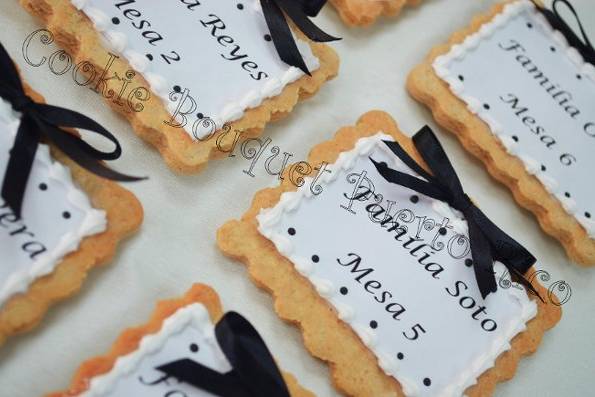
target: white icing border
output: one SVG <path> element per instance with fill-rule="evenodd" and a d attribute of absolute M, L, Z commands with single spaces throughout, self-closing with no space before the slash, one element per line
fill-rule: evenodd
<path fill-rule="evenodd" d="M 146 356 L 155 354 L 162 350 L 169 338 L 178 333 L 190 325 L 197 329 L 204 335 L 207 342 L 218 348 L 213 351 L 220 351 L 214 333 L 214 326 L 212 323 L 208 312 L 204 305 L 199 303 L 194 303 L 179 309 L 173 314 L 164 320 L 161 329 L 156 333 L 143 336 L 137 349 L 127 355 L 117 358 L 111 370 L 104 374 L 94 377 L 90 380 L 88 390 L 78 395 L 81 397 L 99 397 L 108 394 L 116 384 L 119 379 L 131 373 L 138 368 L 141 362 Z M 223 354 L 218 357 L 224 364 L 229 365 Z"/>
<path fill-rule="evenodd" d="M 92 22 L 95 28 L 101 35 L 106 45 L 119 54 L 123 55 L 127 59 L 131 66 L 145 78 L 149 84 L 152 92 L 158 95 L 169 112 L 173 115 L 176 110 L 176 106 L 169 98 L 171 84 L 162 76 L 150 71 L 150 62 L 141 54 L 127 47 L 127 37 L 123 34 L 110 29 L 109 17 L 102 11 L 87 4 L 90 0 L 70 0 L 74 7 L 84 12 Z M 261 89 L 254 89 L 245 94 L 242 98 L 235 100 L 230 100 L 226 106 L 216 115 L 208 115 L 215 123 L 217 129 L 222 128 L 224 124 L 242 119 L 246 110 L 260 106 L 265 100 L 280 95 L 286 86 L 296 81 L 305 75 L 299 68 L 290 66 L 280 78 L 271 77 Z M 320 62 L 312 53 L 308 43 L 296 37 L 296 43 L 301 54 L 310 71 L 316 71 L 320 66 Z M 191 124 L 183 127 L 193 140 L 199 140 L 194 135 Z M 205 138 L 210 132 L 207 128 L 198 138 Z M 253 8 L 262 12 L 259 3 L 255 2 Z"/>
<path fill-rule="evenodd" d="M 77 250 L 83 238 L 106 231 L 107 225 L 106 211 L 94 209 L 85 193 L 76 187 L 71 177 L 70 169 L 58 162 L 52 160 L 48 146 L 44 144 L 39 144 L 34 161 L 49 169 L 48 176 L 51 181 L 66 187 L 68 203 L 85 214 L 79 228 L 63 235 L 54 249 L 40 255 L 28 269 L 23 271 L 12 273 L 0 287 L 0 308 L 14 295 L 26 292 L 31 284 L 37 279 L 53 272 L 58 263 L 68 254 Z M 8 133 L 15 138 L 20 122 L 20 114 L 13 111 L 9 103 L 0 98 L 0 112 L 7 110 L 5 114 L 13 122 L 7 122 Z"/>
<path fill-rule="evenodd" d="M 490 37 L 500 28 L 510 20 L 526 10 L 532 10 L 539 24 L 551 35 L 552 40 L 561 47 L 567 56 L 577 68 L 578 72 L 595 82 L 595 66 L 585 61 L 581 55 L 575 48 L 570 46 L 562 33 L 552 28 L 545 17 L 538 12 L 534 4 L 527 0 L 519 0 L 519 1 L 506 5 L 501 13 L 497 15 L 489 22 L 483 24 L 478 31 L 466 37 L 462 43 L 453 45 L 448 53 L 437 57 L 432 65 L 436 75 L 446 82 L 452 92 L 466 103 L 468 110 L 482 119 L 489 127 L 492 133 L 499 138 L 508 153 L 520 159 L 523 163 L 527 172 L 537 177 L 549 193 L 558 199 L 567 213 L 575 218 L 584 228 L 591 239 L 595 239 L 595 221 L 579 215 L 576 206 L 575 199 L 565 197 L 564 193 L 558 190 L 558 182 L 546 171 L 542 171 L 538 161 L 529 156 L 519 152 L 519 144 L 503 131 L 503 127 L 492 117 L 488 113 L 477 98 L 464 93 L 464 84 L 447 68 L 454 59 L 461 59 L 468 52 L 476 48 L 482 40 Z"/>
<path fill-rule="evenodd" d="M 284 234 L 272 232 L 271 228 L 279 223 L 284 213 L 296 211 L 302 200 L 315 198 L 309 188 L 312 178 L 305 178 L 306 182 L 294 192 L 286 192 L 282 194 L 278 203 L 272 208 L 262 209 L 257 217 L 259 233 L 274 243 L 279 253 L 291 261 L 297 270 L 313 284 L 319 294 L 332 304 L 337 311 L 339 318 L 350 325 L 366 346 L 376 355 L 379 365 L 387 375 L 392 376 L 398 380 L 407 396 L 419 395 L 419 391 L 414 382 L 404 378 L 400 372 L 400 365 L 392 356 L 378 349 L 376 345 L 377 336 L 376 332 L 363 324 L 354 323 L 355 309 L 341 301 L 342 296 L 333 281 L 311 276 L 314 266 L 310 260 L 293 255 L 293 244 Z M 537 315 L 537 305 L 529 299 L 523 287 L 518 288 L 512 287 L 506 290 L 510 299 L 521 307 L 521 316 L 519 320 L 510 324 L 503 336 L 494 340 L 492 346 L 488 352 L 479 355 L 466 372 L 462 372 L 447 388 L 443 396 L 461 396 L 467 388 L 475 384 L 480 375 L 494 366 L 497 358 L 504 352 L 511 348 L 510 341 L 518 334 L 526 329 L 526 323 Z M 347 172 L 352 169 L 357 157 L 367 157 L 376 145 L 391 154 L 393 168 L 404 168 L 381 140 L 395 140 L 390 136 L 380 132 L 373 136 L 359 139 L 352 150 L 340 154 L 335 163 L 326 168 L 332 172 L 323 174 L 320 178 L 320 185 L 323 186 L 337 179 L 341 170 Z M 429 198 L 432 202 L 432 206 L 435 211 L 451 220 L 454 231 L 466 233 L 467 223 L 461 216 L 460 212 L 443 202 Z M 503 264 L 495 262 L 496 277 L 500 277 L 507 270 Z M 520 286 L 515 282 L 513 286 Z"/>

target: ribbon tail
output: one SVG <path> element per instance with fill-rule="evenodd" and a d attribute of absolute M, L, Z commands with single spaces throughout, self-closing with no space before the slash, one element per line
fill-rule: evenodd
<path fill-rule="evenodd" d="M 536 258 L 525 248 L 515 240 L 499 228 L 480 210 L 476 207 L 473 207 L 471 216 L 479 227 L 490 243 L 494 258 L 504 264 L 511 273 L 515 275 L 519 282 L 543 301 L 543 299 L 530 282 L 523 276 L 531 267 L 536 262 Z"/>
<path fill-rule="evenodd" d="M 484 299 L 491 293 L 497 291 L 497 283 L 493 268 L 494 261 L 492 255 L 490 243 L 485 237 L 480 228 L 473 219 L 471 214 L 464 214 L 468 224 L 469 230 L 469 235 L 473 259 L 474 271 L 478 286 L 483 299 Z"/>
<path fill-rule="evenodd" d="M 282 61 L 301 70 L 306 74 L 312 76 L 309 71 L 293 37 L 291 30 L 282 11 L 274 0 L 260 0 L 266 22 L 269 28 L 274 45 Z"/>
<path fill-rule="evenodd" d="M 178 360 L 156 367 L 155 369 L 197 388 L 222 397 L 250 397 L 244 391 L 242 385 L 234 375 L 233 371 L 223 374 L 190 359 L 187 358 Z"/>
<path fill-rule="evenodd" d="M 310 20 L 305 12 L 304 7 L 294 0 L 278 0 L 283 10 L 305 35 L 310 39 L 316 42 L 327 42 L 336 41 L 342 39 L 329 35 L 318 27 Z"/>
<path fill-rule="evenodd" d="M 35 156 L 39 142 L 39 135 L 33 121 L 26 115 L 24 115 L 19 126 L 11 152 L 2 187 L 2 197 L 17 217 L 21 218 L 22 207 L 28 181 L 33 165 Z"/>
<path fill-rule="evenodd" d="M 246 390 L 249 390 L 251 396 L 291 397 L 289 391 L 281 373 L 265 343 L 251 323 L 239 314 L 234 312 L 227 312 L 215 327 L 215 335 L 221 348 Z"/>
<path fill-rule="evenodd" d="M 2 44 L 0 42 L 0 69 L 3 75 L 3 80 L 10 86 L 19 92 L 23 92 L 23 86 L 17 69 L 12 59 Z M 3 88 L 0 86 L 0 91 L 1 97 L 5 97 Z"/>
<path fill-rule="evenodd" d="M 51 125 L 43 123 L 38 123 L 39 127 L 42 128 L 48 139 L 53 142 L 56 146 L 76 163 L 83 168 L 97 176 L 111 180 L 123 182 L 132 182 L 147 179 L 144 177 L 139 177 L 131 176 L 112 170 L 101 163 L 101 158 L 97 158 L 89 153 L 89 145 L 76 136 Z"/>
<path fill-rule="evenodd" d="M 327 0 L 298 0 L 298 2 L 301 2 L 305 13 L 309 16 L 314 17 L 318 15 L 321 10 L 325 5 L 327 2 Z"/>
<path fill-rule="evenodd" d="M 515 276 L 516 280 L 540 299 L 542 303 L 545 303 L 545 301 L 541 295 L 539 293 L 534 287 L 530 281 L 526 279 L 524 275 L 519 272 L 513 267 L 508 267 L 509 271 Z"/>

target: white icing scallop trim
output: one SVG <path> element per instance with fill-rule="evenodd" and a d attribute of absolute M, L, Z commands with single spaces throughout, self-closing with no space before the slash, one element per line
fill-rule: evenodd
<path fill-rule="evenodd" d="M 80 225 L 77 229 L 63 235 L 54 249 L 39 256 L 27 270 L 16 272 L 10 275 L 0 288 L 0 308 L 14 295 L 26 292 L 31 284 L 37 279 L 53 272 L 57 264 L 68 254 L 77 250 L 82 239 L 105 231 L 107 227 L 106 211 L 94 209 L 85 193 L 76 187 L 71 177 L 70 170 L 59 162 L 52 160 L 48 146 L 44 144 L 39 144 L 34 161 L 47 169 L 50 182 L 62 185 L 67 188 L 67 199 L 69 204 L 84 213 L 84 217 Z M 10 121 L 6 125 L 11 136 L 15 137 L 20 123 L 20 114 L 13 111 L 9 103 L 0 98 L 0 120 Z"/>
<path fill-rule="evenodd" d="M 177 106 L 170 101 L 170 89 L 172 85 L 162 76 L 151 71 L 151 64 L 143 55 L 127 47 L 127 39 L 126 35 L 110 29 L 109 17 L 101 10 L 88 4 L 89 0 L 71 0 L 74 7 L 84 12 L 92 22 L 95 28 L 102 36 L 107 46 L 127 59 L 133 69 L 140 73 L 148 82 L 153 93 L 160 97 L 168 112 L 173 115 Z M 242 119 L 246 110 L 260 106 L 264 100 L 278 96 L 286 86 L 296 81 L 305 75 L 299 68 L 290 66 L 281 77 L 270 77 L 262 88 L 249 91 L 243 97 L 229 100 L 228 104 L 216 115 L 208 115 L 215 123 L 217 129 L 222 128 L 224 124 Z M 311 73 L 320 67 L 320 62 L 313 54 L 308 44 L 297 37 L 296 43 Z M 192 131 L 192 124 L 187 124 L 184 128 L 193 140 L 205 138 L 210 132 L 208 128 L 203 131 Z M 255 1 L 254 10 L 262 12 L 260 6 Z"/>
<path fill-rule="evenodd" d="M 103 396 L 111 392 L 120 378 L 130 374 L 137 369 L 144 358 L 158 353 L 163 349 L 169 338 L 179 333 L 187 327 L 191 326 L 198 330 L 205 338 L 207 343 L 213 347 L 215 352 L 220 352 L 216 356 L 222 365 L 229 366 L 229 364 L 218 346 L 214 332 L 214 326 L 204 305 L 198 303 L 194 303 L 178 310 L 164 321 L 160 330 L 156 333 L 144 336 L 141 340 L 137 349 L 127 355 L 118 358 L 109 372 L 95 377 L 90 380 L 88 390 L 78 396 L 83 397 L 98 397 Z"/>
<path fill-rule="evenodd" d="M 377 347 L 377 333 L 364 324 L 354 322 L 355 309 L 342 301 L 342 296 L 333 281 L 312 276 L 313 264 L 307 259 L 293 255 L 293 243 L 283 234 L 274 232 L 272 228 L 280 222 L 284 212 L 294 212 L 304 199 L 310 199 L 314 197 L 309 187 L 313 179 L 308 177 L 303 185 L 294 192 L 286 192 L 282 194 L 278 203 L 272 208 L 262 209 L 257 217 L 259 233 L 273 242 L 278 252 L 290 260 L 298 271 L 312 283 L 320 295 L 330 302 L 337 311 L 339 318 L 350 325 L 363 342 L 377 357 L 379 366 L 388 375 L 398 379 L 406 396 L 415 396 L 419 394 L 419 390 L 413 381 L 404 377 L 400 372 L 400 365 L 390 355 Z M 537 315 L 537 305 L 529 299 L 523 287 L 513 282 L 518 288 L 511 287 L 505 291 L 512 302 L 518 304 L 521 310 L 520 318 L 510 324 L 502 337 L 494 339 L 489 351 L 478 354 L 474 362 L 450 384 L 441 396 L 462 396 L 465 390 L 476 383 L 479 376 L 494 366 L 497 358 L 504 352 L 511 348 L 510 341 L 518 334 L 526 329 L 526 323 Z M 351 151 L 341 153 L 334 164 L 327 167 L 331 172 L 321 176 L 319 182 L 322 186 L 334 182 L 341 171 L 349 172 L 353 167 L 357 157 L 367 157 L 376 145 L 389 153 L 393 159 L 392 168 L 414 173 L 400 163 L 381 140 L 395 140 L 390 136 L 380 132 L 373 136 L 359 139 Z M 425 197 L 432 202 L 432 208 L 441 215 L 451 219 L 454 231 L 467 233 L 467 223 L 462 217 L 461 213 L 443 202 Z M 495 262 L 496 277 L 501 277 L 507 269 L 501 262 Z"/>
<path fill-rule="evenodd" d="M 553 29 L 545 17 L 537 11 L 534 4 L 527 0 L 520 0 L 516 2 L 506 5 L 501 13 L 497 15 L 489 22 L 484 24 L 477 32 L 466 37 L 462 43 L 453 45 L 449 52 L 436 58 L 432 65 L 435 72 L 442 80 L 446 81 L 452 92 L 464 101 L 471 112 L 481 118 L 489 127 L 492 133 L 498 137 L 509 154 L 516 156 L 522 161 L 528 173 L 537 177 L 549 193 L 560 201 L 565 211 L 576 219 L 584 228 L 591 239 L 595 239 L 595 220 L 591 220 L 579 214 L 577 209 L 575 200 L 568 198 L 558 188 L 558 182 L 545 171 L 540 170 L 539 162 L 524 153 L 520 153 L 520 147 L 495 119 L 487 113 L 478 99 L 465 93 L 464 84 L 455 76 L 450 71 L 448 67 L 453 60 L 462 58 L 465 53 L 477 47 L 481 41 L 491 36 L 502 26 L 525 10 L 531 10 L 539 23 L 551 36 L 577 68 L 578 72 L 595 82 L 595 66 L 585 61 L 577 50 L 569 45 L 566 39 L 560 32 Z"/>

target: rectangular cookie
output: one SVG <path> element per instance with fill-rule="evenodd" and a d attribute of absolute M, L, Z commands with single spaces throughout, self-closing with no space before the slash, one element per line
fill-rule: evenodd
<path fill-rule="evenodd" d="M 96 397 L 128 397 L 132 396 L 155 397 L 167 396 L 176 397 L 213 396 L 201 390 L 164 373 L 157 369 L 165 363 L 182 358 L 189 358 L 220 372 L 228 372 L 231 367 L 220 348 L 214 334 L 214 324 L 218 323 L 224 315 L 218 296 L 210 287 L 202 284 L 195 284 L 183 297 L 159 302 L 150 319 L 146 324 L 123 331 L 107 354 L 89 359 L 82 363 L 76 372 L 68 389 L 63 391 L 51 393 L 46 397 L 71 397 L 75 396 Z M 283 372 L 282 376 L 292 397 L 313 397 L 312 393 L 300 386 L 292 375 Z"/>
<path fill-rule="evenodd" d="M 403 7 L 408 6 L 414 6 L 419 4 L 422 0 L 330 0 L 331 4 L 335 7 L 340 16 L 345 23 L 350 26 L 368 26 L 376 22 L 377 19 L 383 16 L 388 17 L 393 17 L 398 15 Z"/>
<path fill-rule="evenodd" d="M 587 62 L 528 0 L 499 3 L 487 14 L 475 18 L 468 27 L 452 35 L 448 43 L 435 47 L 424 61 L 410 73 L 406 86 L 413 97 L 430 107 L 438 123 L 456 135 L 465 148 L 483 162 L 492 176 L 507 186 L 519 204 L 534 213 L 544 231 L 559 240 L 572 260 L 582 265 L 595 265 L 595 191 L 589 181 L 595 164 L 592 152 L 595 145 L 595 66 Z"/>
<path fill-rule="evenodd" d="M 314 95 L 323 84 L 338 73 L 338 57 L 329 46 L 309 41 L 300 32 L 296 33 L 298 45 L 312 76 L 282 62 L 274 47 L 258 1 L 252 0 L 238 3 L 185 1 L 144 3 L 136 1 L 106 2 L 94 0 L 19 0 L 30 13 L 40 18 L 51 32 L 37 31 L 26 40 L 48 46 L 53 40 L 69 53 L 60 55 L 71 60 L 50 59 L 32 50 L 33 46 L 26 44 L 25 56 L 32 65 L 38 66 L 46 62 L 54 62 L 56 70 L 68 69 L 76 83 L 93 90 L 103 97 L 109 105 L 128 119 L 136 133 L 158 149 L 169 167 L 180 173 L 198 172 L 210 158 L 221 157 L 239 140 L 260 135 L 267 123 L 287 115 L 299 101 Z"/>
<path fill-rule="evenodd" d="M 0 251 L 2 255 L 0 270 L 0 346 L 9 336 L 27 331 L 37 325 L 51 305 L 72 295 L 78 291 L 90 270 L 107 262 L 113 257 L 117 244 L 139 227 L 143 217 L 142 207 L 134 195 L 115 183 L 98 177 L 83 169 L 62 153 L 50 146 L 41 143 L 37 150 L 24 201 L 21 220 L 0 198 Z M 8 102 L 0 98 L 0 187 L 4 181 L 6 166 L 20 120 L 19 113 L 14 112 Z M 25 92 L 37 102 L 43 102 L 43 97 L 25 85 Z"/>
<path fill-rule="evenodd" d="M 355 396 L 413 395 L 491 396 L 497 383 L 511 378 L 521 357 L 536 350 L 544 332 L 560 321 L 560 306 L 540 301 L 515 283 L 515 288 L 500 288 L 483 299 L 475 281 L 465 221 L 448 205 L 403 187 L 388 183 L 375 169 L 371 159 L 412 175 L 412 171 L 386 148 L 384 141 L 396 141 L 420 164 L 420 158 L 410 138 L 406 137 L 386 113 L 375 111 L 362 116 L 356 126 L 341 128 L 333 139 L 315 146 L 309 154 L 310 175 L 295 184 L 296 179 L 287 174 L 279 187 L 262 190 L 256 194 L 251 207 L 240 220 L 229 221 L 218 230 L 217 242 L 223 253 L 246 264 L 251 277 L 257 285 L 273 294 L 275 310 L 281 318 L 299 326 L 303 333 L 305 345 L 312 355 L 330 364 L 333 381 L 340 392 Z M 504 265 L 496 261 L 494 277 L 506 271 Z M 535 288 L 542 295 L 546 294 L 545 288 L 536 284 Z"/>

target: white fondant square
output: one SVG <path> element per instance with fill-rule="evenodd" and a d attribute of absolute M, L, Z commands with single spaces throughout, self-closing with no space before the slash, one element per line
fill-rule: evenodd
<path fill-rule="evenodd" d="M 501 141 L 509 153 L 521 159 L 529 173 L 538 177 L 548 191 L 560 200 L 566 211 L 585 227 L 591 238 L 595 238 L 595 188 L 591 182 L 595 161 L 595 67 L 585 62 L 577 51 L 568 45 L 564 37 L 553 29 L 530 1 L 522 0 L 506 5 L 503 12 L 481 27 L 478 32 L 468 36 L 460 45 L 454 45 L 450 52 L 436 59 L 433 66 L 437 75 L 448 83 L 452 92 L 466 103 L 470 111 L 486 122 L 491 130 Z"/>
<path fill-rule="evenodd" d="M 445 204 L 384 180 L 370 160 L 383 161 L 393 168 L 415 175 L 412 171 L 387 149 L 382 140 L 392 138 L 382 133 L 372 137 L 361 138 L 352 151 L 342 153 L 321 180 L 322 194 L 312 196 L 308 182 L 295 192 L 285 192 L 276 206 L 262 211 L 258 217 L 260 233 L 274 243 L 278 251 L 292 262 L 298 271 L 310 280 L 322 297 L 337 309 L 340 318 L 349 324 L 376 356 L 382 369 L 401 383 L 407 395 L 432 396 L 459 396 L 474 383 L 479 375 L 494 365 L 495 358 L 510 348 L 509 342 L 516 334 L 524 330 L 526 322 L 535 316 L 537 308 L 522 288 L 500 289 L 483 300 L 479 291 L 472 267 L 466 223 L 458 213 Z M 403 229 L 390 229 L 394 224 L 384 216 L 388 213 Z M 498 276 L 506 270 L 503 264 L 495 263 Z M 372 185 L 375 195 L 363 195 Z M 371 216 L 381 207 L 386 211 L 382 214 Z M 349 200 L 359 194 L 362 200 Z"/>
<path fill-rule="evenodd" d="M 214 327 L 210 320 L 208 312 L 202 304 L 195 303 L 180 309 L 164 321 L 162 327 L 157 333 L 144 336 L 141 341 L 138 349 L 127 355 L 118 358 L 110 371 L 104 374 L 91 379 L 89 389 L 80 396 L 87 397 L 128 397 L 132 396 L 155 397 L 210 397 L 214 395 L 168 376 L 154 368 L 174 361 L 184 359 L 191 359 L 219 372 L 224 373 L 230 371 L 231 367 L 216 341 L 214 334 Z"/>
<path fill-rule="evenodd" d="M 28 180 L 22 211 L 22 219 L 18 220 L 10 208 L 0 198 L 0 250 L 1 254 L 0 277 L 0 306 L 14 294 L 26 292 L 30 284 L 38 278 L 51 273 L 63 257 L 76 250 L 83 238 L 104 231 L 106 226 L 106 216 L 104 211 L 93 209 L 86 194 L 73 183 L 69 169 L 51 158 L 48 145 L 42 144 L 38 147 L 31 173 Z M 0 187 L 3 183 L 10 153 L 20 121 L 20 115 L 12 110 L 11 105 L 0 99 Z"/>
<path fill-rule="evenodd" d="M 263 100 L 278 95 L 286 85 L 302 77 L 303 72 L 282 62 L 274 47 L 258 1 L 231 2 L 227 1 L 155 1 L 148 4 L 137 1 L 108 2 L 97 0 L 71 1 L 90 18 L 111 49 L 127 59 L 136 72 L 141 73 L 149 83 L 153 92 L 159 95 L 167 108 L 173 115 L 183 96 L 173 88 L 189 89 L 189 94 L 196 102 L 194 113 L 188 115 L 188 121 L 184 128 L 195 140 L 209 136 L 210 129 L 201 126 L 199 116 L 212 118 L 219 129 L 223 124 L 241 118 L 245 110 L 259 106 Z M 295 40 L 311 72 L 319 67 L 319 61 L 312 53 L 308 44 L 300 40 Z M 181 111 L 188 112 L 191 106 L 188 100 Z"/>

